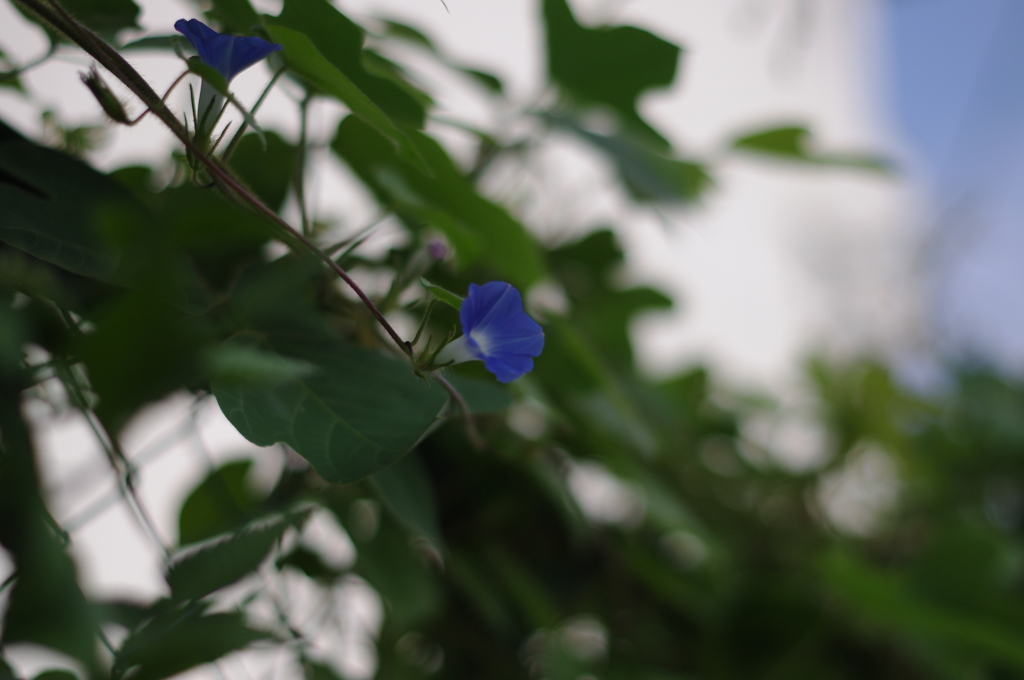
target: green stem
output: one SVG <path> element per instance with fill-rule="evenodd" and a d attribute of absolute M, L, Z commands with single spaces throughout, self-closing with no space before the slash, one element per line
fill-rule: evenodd
<path fill-rule="evenodd" d="M 120 487 L 121 494 L 143 530 L 161 551 L 166 559 L 170 560 L 170 551 L 160 538 L 151 519 L 138 497 L 134 482 L 135 476 L 135 468 L 126 456 L 118 441 L 109 433 L 89 406 L 83 390 L 70 366 L 61 362 L 56 364 L 56 373 L 72 397 L 72 401 L 85 418 L 96 439 L 100 444 L 104 451 Z"/>
<path fill-rule="evenodd" d="M 16 570 L 8 576 L 0 586 L 0 593 L 7 589 L 18 577 L 18 573 Z"/>
<path fill-rule="evenodd" d="M 273 76 L 253 107 L 250 112 L 250 117 L 254 117 L 263 103 L 265 99 L 277 81 L 286 72 L 286 67 L 282 67 Z M 237 145 L 248 128 L 248 124 L 244 119 L 239 128 L 221 157 L 223 162 L 227 163 L 230 159 Z"/>
<path fill-rule="evenodd" d="M 44 55 L 28 63 L 5 72 L 0 72 L 0 83 L 15 79 L 21 74 L 43 63 L 51 57 L 56 51 L 57 47 L 57 43 L 51 43 L 50 47 Z"/>
<path fill-rule="evenodd" d="M 485 443 L 475 425 L 475 421 L 469 408 L 463 397 L 452 384 L 439 374 L 436 374 L 432 377 L 446 390 L 462 412 L 466 419 L 466 428 L 467 436 L 474 448 L 479 450 L 484 448 Z"/>
<path fill-rule="evenodd" d="M 294 185 L 296 197 L 300 211 L 302 230 L 303 235 L 309 236 L 311 232 L 311 227 L 306 202 L 304 179 L 304 172 L 307 158 L 308 108 L 312 94 L 307 94 L 300 104 L 300 135 L 297 149 L 295 165 L 295 180 Z"/>

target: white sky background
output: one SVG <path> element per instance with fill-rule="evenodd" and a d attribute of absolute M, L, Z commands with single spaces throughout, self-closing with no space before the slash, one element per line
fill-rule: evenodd
<path fill-rule="evenodd" d="M 645 97 L 641 110 L 682 154 L 711 161 L 717 185 L 701 206 L 658 213 L 631 205 L 619 191 L 605 162 L 575 141 L 560 138 L 540 154 L 553 182 L 523 217 L 544 235 L 574 233 L 606 223 L 615 224 L 628 252 L 623 282 L 654 284 L 679 302 L 674 312 L 644 319 L 635 329 L 638 359 L 645 371 L 658 375 L 704 361 L 728 384 L 783 394 L 799 378 L 801 361 L 811 350 L 903 352 L 914 342 L 920 314 L 910 265 L 915 247 L 910 229 L 915 202 L 907 180 L 842 169 L 810 169 L 727 154 L 727 142 L 738 134 L 777 124 L 809 124 L 822 151 L 890 152 L 895 144 L 881 111 L 877 0 L 570 0 L 582 22 L 632 23 L 685 47 L 676 87 Z M 439 0 L 345 0 L 338 4 L 356 19 L 385 15 L 418 26 L 449 54 L 468 65 L 499 74 L 516 103 L 535 101 L 543 85 L 543 37 L 537 0 L 447 0 L 448 13 Z M 119 503 L 73 535 L 85 590 L 93 595 L 151 597 L 164 591 L 159 557 Z M 213 407 L 202 410 L 200 436 L 142 469 L 140 493 L 165 541 L 175 542 L 179 504 L 213 464 L 239 457 L 276 458 L 255 453 Z M 90 62 L 68 47 L 59 59 L 22 77 L 34 104 L 0 89 L 0 117 L 29 135 L 39 136 L 38 109 L 53 108 L 66 126 L 99 122 L 98 107 L 77 76 Z M 66 416 L 50 421 L 41 440 L 48 480 L 60 505 L 54 512 L 64 522 L 92 500 L 63 471 L 105 465 L 82 421 Z M 340 163 L 322 154 L 310 175 L 317 215 L 339 218 L 342 228 L 352 230 L 372 220 L 374 209 Z M 151 117 L 133 129 L 116 128 L 92 161 L 104 170 L 163 157 L 176 146 L 173 137 Z M 0 48 L 16 62 L 28 61 L 46 49 L 42 33 L 0 0 Z M 497 123 L 462 82 L 429 82 L 439 106 L 435 114 L 483 126 Z M 141 34 L 170 35 L 174 20 L 195 16 L 191 4 L 177 0 L 137 0 L 143 9 Z M 129 453 L 142 450 L 145 430 L 167 431 L 188 414 L 188 405 L 176 398 L 135 426 Z M 296 106 L 283 92 L 275 92 L 258 115 L 262 125 L 296 138 Z M 161 91 L 181 72 L 177 58 L 137 52 L 129 60 Z M 313 138 L 328 141 L 344 111 L 336 104 L 314 106 L 311 129 Z M 270 75 L 261 64 L 236 78 L 231 87 L 243 101 L 254 101 Z M 348 591 L 366 617 L 379 617 L 379 605 L 356 583 Z M 466 157 L 462 137 L 434 123 L 430 128 L 452 144 L 456 157 Z M 409 67 L 428 82 L 438 73 L 418 65 L 411 51 Z M 349 641 L 360 663 L 372 665 L 358 636 Z M 170 99 L 180 110 L 187 107 L 186 89 Z M 114 489 L 108 473 L 92 491 Z M 253 3 L 276 14 L 274 0 Z"/>

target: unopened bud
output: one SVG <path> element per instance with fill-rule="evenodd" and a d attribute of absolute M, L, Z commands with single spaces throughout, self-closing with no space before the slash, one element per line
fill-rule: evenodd
<path fill-rule="evenodd" d="M 89 72 L 80 74 L 82 81 L 90 90 L 96 98 L 107 115 L 116 122 L 131 125 L 130 120 L 121 102 L 103 80 L 95 68 L 91 68 Z"/>
<path fill-rule="evenodd" d="M 436 240 L 432 240 L 426 244 L 427 251 L 432 258 L 437 261 L 442 261 L 448 256 L 448 247 L 443 242 Z"/>

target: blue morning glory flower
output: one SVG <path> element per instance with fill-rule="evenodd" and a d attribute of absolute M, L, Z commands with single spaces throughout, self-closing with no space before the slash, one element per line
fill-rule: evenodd
<path fill-rule="evenodd" d="M 468 294 L 460 308 L 460 320 L 464 334 L 444 348 L 437 358 L 440 363 L 451 361 L 482 360 L 487 370 L 494 374 L 500 382 L 508 383 L 533 369 L 533 357 L 539 356 L 544 346 L 544 335 L 540 326 L 524 311 L 520 294 L 511 284 L 503 282 L 490 282 L 480 286 L 470 284 Z"/>
<path fill-rule="evenodd" d="M 258 37 L 241 37 L 219 33 L 196 19 L 180 19 L 174 24 L 174 28 L 188 39 L 198 53 L 203 62 L 216 70 L 229 82 L 239 73 L 266 57 L 271 53 L 282 49 L 281 44 L 271 43 Z"/>

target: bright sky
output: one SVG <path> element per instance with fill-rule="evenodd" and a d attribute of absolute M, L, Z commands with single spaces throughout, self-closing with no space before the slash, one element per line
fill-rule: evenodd
<path fill-rule="evenodd" d="M 930 208 L 921 218 L 935 236 L 927 255 L 934 270 L 933 306 L 937 313 L 934 329 L 942 350 L 975 359 L 984 358 L 1021 373 L 1024 369 L 1024 270 L 1020 263 L 1024 254 L 1024 157 L 1024 43 L 1020 39 L 1024 26 L 1024 5 L 1013 0 L 933 0 L 929 2 L 888 2 L 884 16 L 891 68 L 889 94 L 903 134 L 916 156 L 915 169 L 926 182 Z"/>

